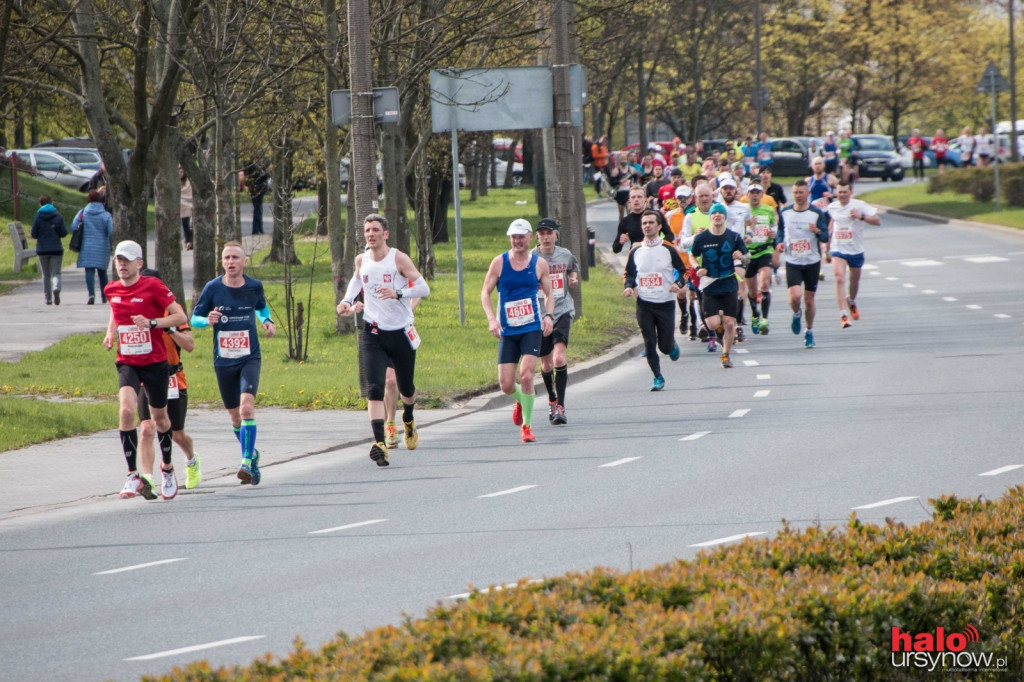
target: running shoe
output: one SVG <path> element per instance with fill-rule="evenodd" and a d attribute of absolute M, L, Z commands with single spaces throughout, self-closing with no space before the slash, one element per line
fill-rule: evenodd
<path fill-rule="evenodd" d="M 801 332 L 801 314 L 796 312 L 793 316 L 791 327 L 793 333 L 797 335 Z"/>
<path fill-rule="evenodd" d="M 746 338 L 743 327 L 738 325 L 736 335 L 737 333 L 736 340 L 737 343 L 744 342 Z"/>
<path fill-rule="evenodd" d="M 769 324 L 769 320 L 766 318 L 762 318 L 760 325 L 760 331 L 759 329 L 761 335 L 768 335 L 770 326 Z"/>
<path fill-rule="evenodd" d="M 698 332 L 698 337 L 702 343 L 707 342 L 708 338 L 708 331 L 703 325 Z"/>
<path fill-rule="evenodd" d="M 535 436 L 530 425 L 526 425 L 524 424 L 521 429 L 521 438 L 523 443 L 535 442 L 536 440 Z"/>
<path fill-rule="evenodd" d="M 728 368 L 733 368 L 733 363 L 731 362 L 729 354 L 723 353 L 720 357 L 722 363 L 722 367 L 727 369 Z"/>
<path fill-rule="evenodd" d="M 403 421 L 404 431 L 404 437 L 407 450 L 415 450 L 418 445 L 418 433 L 413 419 L 409 421 Z"/>
<path fill-rule="evenodd" d="M 681 335 L 686 335 L 689 324 L 688 317 L 682 317 L 679 326 L 679 331 Z"/>
<path fill-rule="evenodd" d="M 378 467 L 385 467 L 389 465 L 387 445 L 383 442 L 376 442 L 371 446 L 370 453 L 370 458 L 376 463 Z"/>
<path fill-rule="evenodd" d="M 823 272 L 819 272 L 819 278 L 818 276 L 819 281 L 825 281 L 825 275 Z"/>
<path fill-rule="evenodd" d="M 193 455 L 193 460 L 191 464 L 187 464 L 185 489 L 193 489 L 198 486 L 201 481 L 201 471 L 199 455 L 194 452 Z"/>
<path fill-rule="evenodd" d="M 155 490 L 156 488 L 155 480 L 151 474 L 140 474 L 140 477 L 146 481 L 150 486 L 151 489 Z"/>
<path fill-rule="evenodd" d="M 753 335 L 759 334 L 760 326 L 760 317 L 754 315 L 751 320 L 751 326 Z"/>
<path fill-rule="evenodd" d="M 385 443 L 389 449 L 395 449 L 399 443 L 397 428 L 394 421 L 386 421 L 385 426 Z"/>
<path fill-rule="evenodd" d="M 522 407 L 520 402 L 516 401 L 514 407 L 512 415 L 512 420 L 515 425 L 520 426 L 523 424 L 523 420 Z"/>
<path fill-rule="evenodd" d="M 814 336 L 812 331 L 808 330 L 805 334 L 805 348 L 815 348 Z"/>
<path fill-rule="evenodd" d="M 773 271 L 774 280 L 777 285 L 781 285 L 781 276 L 778 268 L 774 268 Z"/>
<path fill-rule="evenodd" d="M 549 423 L 554 423 L 554 419 L 556 414 L 557 403 L 554 401 L 548 401 L 549 415 Z"/>
<path fill-rule="evenodd" d="M 556 425 L 567 425 L 567 419 L 564 406 L 558 404 L 555 409 L 556 409 L 556 413 L 551 424 Z"/>
<path fill-rule="evenodd" d="M 846 314 L 841 314 L 841 328 L 845 329 L 853 325 Z"/>
<path fill-rule="evenodd" d="M 148 481 L 142 478 L 137 474 L 129 474 L 127 478 L 124 486 L 119 494 L 120 499 L 126 499 L 135 497 L 140 495 L 149 500 L 157 498 Z"/>
<path fill-rule="evenodd" d="M 672 361 L 677 361 L 680 356 L 680 349 L 678 345 L 679 344 L 675 344 L 671 350 L 669 356 Z"/>
<path fill-rule="evenodd" d="M 53 292 L 54 303 L 59 306 L 61 302 L 60 293 L 61 293 L 59 289 L 54 289 Z"/>
<path fill-rule="evenodd" d="M 237 473 L 237 477 L 240 481 L 241 484 L 251 484 L 253 480 L 253 474 L 251 466 L 252 462 L 250 459 L 243 459 L 240 465 Z"/>
<path fill-rule="evenodd" d="M 857 306 L 854 302 L 849 299 L 847 299 L 850 315 L 854 321 L 860 320 L 860 315 L 859 310 Z"/>
<path fill-rule="evenodd" d="M 254 456 L 251 461 L 250 468 L 252 476 L 251 484 L 255 486 L 259 484 L 261 480 L 261 472 L 258 466 L 260 458 L 260 453 L 258 449 L 254 451 Z"/>
<path fill-rule="evenodd" d="M 709 333 L 707 339 L 707 352 L 712 353 L 716 352 L 716 337 L 714 333 Z"/>
<path fill-rule="evenodd" d="M 641 359 L 646 357 L 646 349 L 643 349 L 640 354 Z"/>
<path fill-rule="evenodd" d="M 696 333 L 692 331 L 689 335 L 689 341 L 694 341 L 698 338 Z"/>
<path fill-rule="evenodd" d="M 663 391 L 665 384 L 665 380 L 663 376 L 659 375 L 654 378 L 652 388 L 650 389 L 652 392 L 659 391 Z"/>
<path fill-rule="evenodd" d="M 173 499 L 178 494 L 178 485 L 173 467 L 171 470 L 165 470 L 161 469 L 162 478 L 161 493 L 161 497 L 165 500 Z"/>

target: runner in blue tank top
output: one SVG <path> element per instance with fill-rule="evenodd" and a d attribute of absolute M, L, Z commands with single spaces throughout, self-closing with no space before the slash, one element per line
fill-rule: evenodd
<path fill-rule="evenodd" d="M 507 231 L 512 249 L 492 259 L 481 293 L 481 300 L 492 335 L 499 339 L 498 376 L 501 390 L 515 399 L 513 422 L 521 427 L 522 442 L 532 442 L 536 440 L 532 430 L 532 418 L 534 402 L 534 371 L 541 348 L 542 338 L 552 333 L 555 301 L 552 294 L 548 263 L 529 251 L 533 232 L 529 221 L 518 219 L 511 223 Z M 544 291 L 545 312 L 540 314 L 538 299 L 538 287 Z M 496 287 L 499 293 L 498 315 L 495 315 L 492 294 Z"/>

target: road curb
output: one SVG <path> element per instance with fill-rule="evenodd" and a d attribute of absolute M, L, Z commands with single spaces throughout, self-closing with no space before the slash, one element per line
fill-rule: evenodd
<path fill-rule="evenodd" d="M 932 214 L 910 211 L 888 207 L 880 204 L 873 204 L 883 213 L 920 220 L 936 224 L 942 224 L 958 227 L 984 229 L 1024 238 L 1024 231 L 1000 225 L 939 216 Z"/>

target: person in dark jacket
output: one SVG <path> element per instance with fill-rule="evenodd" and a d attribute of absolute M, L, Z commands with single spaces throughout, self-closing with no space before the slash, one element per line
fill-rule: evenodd
<path fill-rule="evenodd" d="M 36 251 L 42 276 L 46 305 L 56 304 L 60 306 L 61 276 L 62 262 L 64 250 L 62 240 L 68 233 L 63 217 L 51 203 L 51 196 L 41 195 L 39 200 L 40 206 L 34 218 L 31 230 L 31 237 L 37 241 Z"/>

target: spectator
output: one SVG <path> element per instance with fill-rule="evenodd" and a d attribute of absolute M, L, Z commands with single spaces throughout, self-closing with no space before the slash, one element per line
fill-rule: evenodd
<path fill-rule="evenodd" d="M 87 206 L 78 213 L 73 221 L 72 231 L 83 229 L 82 245 L 75 267 L 85 268 L 85 277 L 88 293 L 87 305 L 95 304 L 95 288 L 94 275 L 98 273 L 102 302 L 106 304 L 107 300 L 103 290 L 108 283 L 107 272 L 111 255 L 111 239 L 113 231 L 112 217 L 103 205 L 103 198 L 101 190 L 89 190 Z"/>
<path fill-rule="evenodd" d="M 186 175 L 183 167 L 179 166 L 179 175 L 181 184 L 180 197 L 180 214 L 184 238 L 184 246 L 186 250 L 192 250 L 194 234 L 191 223 L 193 208 L 193 190 L 190 182 Z"/>
<path fill-rule="evenodd" d="M 109 211 L 108 198 L 108 188 L 109 184 L 106 172 L 105 162 L 101 162 L 100 168 L 97 171 L 90 179 L 87 185 L 88 190 L 95 190 L 99 192 L 100 200 L 105 210 Z"/>
<path fill-rule="evenodd" d="M 583 185 L 589 184 L 592 172 L 593 157 L 592 150 L 593 141 L 591 137 L 584 135 L 582 138 L 582 156 L 583 172 L 582 181 Z"/>
<path fill-rule="evenodd" d="M 772 166 L 773 160 L 772 144 L 768 139 L 767 132 L 763 131 L 759 135 L 759 141 L 755 146 L 755 157 L 758 164 L 761 169 Z"/>
<path fill-rule="evenodd" d="M 938 169 L 939 175 L 942 175 L 947 162 L 947 154 L 949 146 L 949 141 L 942 128 L 936 130 L 935 134 L 932 139 L 931 145 L 935 158 Z"/>
<path fill-rule="evenodd" d="M 975 140 L 970 127 L 965 126 L 961 134 L 958 138 L 958 142 L 961 156 L 961 166 L 967 166 L 972 165 L 975 148 Z"/>
<path fill-rule="evenodd" d="M 43 194 L 39 199 L 40 206 L 34 218 L 31 230 L 31 237 L 37 241 L 36 250 L 43 281 L 43 286 L 46 305 L 50 305 L 54 302 L 60 306 L 61 275 L 63 248 L 62 240 L 68 233 L 63 217 L 52 204 L 50 196 Z"/>
<path fill-rule="evenodd" d="M 269 188 L 269 177 L 262 165 L 251 161 L 245 169 L 246 184 L 248 188 L 253 208 L 252 235 L 264 234 L 262 209 L 264 197 L 267 193 Z"/>
<path fill-rule="evenodd" d="M 907 143 L 912 155 L 912 164 L 914 176 L 916 181 L 923 181 L 925 178 L 924 170 L 925 158 L 925 152 L 927 149 L 927 143 L 920 135 L 919 129 L 914 128 Z"/>
<path fill-rule="evenodd" d="M 595 176 L 595 192 L 601 197 L 601 179 L 596 176 L 599 173 L 606 177 L 608 170 L 609 151 L 607 145 L 607 136 L 603 136 L 594 142 L 591 148 L 592 158 L 592 163 Z"/>
<path fill-rule="evenodd" d="M 987 167 L 991 162 L 994 152 L 993 135 L 987 134 L 985 126 L 980 126 L 977 134 L 974 139 L 974 147 L 977 158 L 977 165 L 980 167 Z"/>

